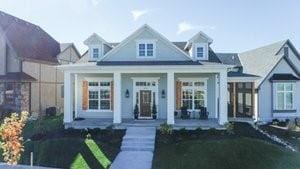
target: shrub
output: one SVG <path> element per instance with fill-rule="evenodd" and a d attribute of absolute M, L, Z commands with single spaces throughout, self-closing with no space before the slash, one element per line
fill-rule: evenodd
<path fill-rule="evenodd" d="M 287 125 L 288 132 L 289 131 L 294 131 L 296 129 L 296 125 L 293 121 L 289 121 Z"/>
<path fill-rule="evenodd" d="M 234 124 L 230 122 L 228 122 L 224 124 L 225 128 L 226 128 L 226 132 L 231 135 L 232 134 L 234 134 Z"/>
<path fill-rule="evenodd" d="M 161 134 L 166 135 L 171 135 L 173 133 L 173 129 L 172 125 L 166 124 L 168 123 L 164 123 L 160 125 L 160 130 Z"/>
<path fill-rule="evenodd" d="M 296 126 L 300 127 L 300 118 L 295 118 L 295 122 Z"/>
<path fill-rule="evenodd" d="M 213 135 L 217 133 L 217 132 L 216 128 L 210 128 L 206 131 L 210 134 Z"/>
<path fill-rule="evenodd" d="M 272 121 L 272 125 L 278 125 L 279 124 L 279 120 L 277 119 L 273 119 Z"/>
<path fill-rule="evenodd" d="M 21 154 L 24 150 L 22 134 L 22 132 L 28 118 L 28 112 L 21 112 L 21 114 L 13 113 L 12 113 L 10 117 L 6 117 L 1 125 L 0 130 L 1 143 L 2 153 L 5 161 L 9 164 L 17 164 L 21 156 Z"/>

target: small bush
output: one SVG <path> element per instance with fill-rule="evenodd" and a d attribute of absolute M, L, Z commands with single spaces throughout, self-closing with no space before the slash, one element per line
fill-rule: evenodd
<path fill-rule="evenodd" d="M 160 130 L 161 134 L 166 135 L 171 135 L 173 133 L 173 129 L 172 125 L 166 124 L 168 123 L 164 123 L 160 125 Z"/>
<path fill-rule="evenodd" d="M 293 121 L 289 121 L 287 125 L 288 132 L 289 131 L 294 131 L 296 129 L 296 125 Z"/>
<path fill-rule="evenodd" d="M 273 119 L 272 121 L 272 125 L 278 125 L 279 124 L 279 120 L 277 119 Z"/>
<path fill-rule="evenodd" d="M 234 134 L 234 124 L 230 122 L 228 122 L 224 124 L 225 128 L 226 128 L 226 132 L 231 135 L 232 134 Z"/>
<path fill-rule="evenodd" d="M 295 118 L 295 125 L 299 127 L 300 127 L 300 118 Z"/>
<path fill-rule="evenodd" d="M 206 131 L 210 134 L 213 135 L 217 133 L 217 132 L 216 128 L 210 128 Z"/>
<path fill-rule="evenodd" d="M 90 133 L 89 132 L 86 136 L 86 139 L 90 140 L 92 137 Z"/>

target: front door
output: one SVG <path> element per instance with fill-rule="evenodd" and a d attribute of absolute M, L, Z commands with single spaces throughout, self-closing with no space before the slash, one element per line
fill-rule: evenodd
<path fill-rule="evenodd" d="M 140 93 L 140 117 L 143 118 L 149 118 L 153 117 L 151 115 L 151 90 L 141 90 Z"/>

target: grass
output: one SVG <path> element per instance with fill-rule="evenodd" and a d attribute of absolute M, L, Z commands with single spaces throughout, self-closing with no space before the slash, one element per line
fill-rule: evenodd
<path fill-rule="evenodd" d="M 28 122 L 25 127 L 23 133 L 24 140 L 28 140 L 24 142 L 25 150 L 23 153 L 19 162 L 21 164 L 30 164 L 30 153 L 33 152 L 34 165 L 41 166 L 61 168 L 70 168 L 74 169 L 81 168 L 108 168 L 120 150 L 120 144 L 125 133 L 124 130 L 102 130 L 98 129 L 86 131 L 87 130 L 77 130 L 71 129 L 65 130 L 63 127 L 62 116 L 55 117 L 48 117 L 40 120 Z M 91 138 L 87 140 L 86 136 L 89 132 L 91 134 Z"/>
<path fill-rule="evenodd" d="M 229 135 L 224 131 L 217 131 L 213 130 L 205 131 L 175 131 L 172 135 L 168 136 L 157 134 L 156 146 L 154 156 L 153 169 L 178 169 L 183 168 L 196 169 L 200 168 L 211 169 L 234 169 L 238 168 L 249 169 L 296 169 L 300 168 L 300 154 L 298 153 L 292 152 L 278 145 L 272 143 L 270 140 L 246 125 L 236 123 L 234 129 L 235 134 Z"/>

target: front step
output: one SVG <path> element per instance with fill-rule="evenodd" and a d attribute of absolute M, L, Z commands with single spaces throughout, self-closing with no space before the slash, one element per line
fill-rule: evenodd
<path fill-rule="evenodd" d="M 123 151 L 154 151 L 154 146 L 142 146 L 144 147 L 138 146 L 122 146 L 121 149 Z"/>

